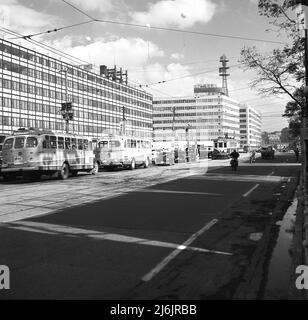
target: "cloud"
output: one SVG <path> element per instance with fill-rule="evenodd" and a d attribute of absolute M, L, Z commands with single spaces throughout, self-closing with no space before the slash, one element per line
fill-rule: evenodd
<path fill-rule="evenodd" d="M 94 12 L 97 11 L 102 12 L 104 12 L 102 13 L 111 11 L 114 9 L 115 1 L 109 0 L 85 0 L 87 1 L 81 0 L 71 0 L 70 3 L 77 6 L 78 8 Z"/>
<path fill-rule="evenodd" d="M 59 19 L 51 15 L 39 12 L 31 8 L 26 7 L 20 4 L 15 0 L 2 0 L 0 6 L 0 19 L 1 25 L 12 30 L 20 32 L 24 34 L 42 31 L 42 28 L 49 28 L 58 24 L 59 24 Z"/>
<path fill-rule="evenodd" d="M 115 38 L 111 40 L 98 39 L 92 43 L 84 44 L 87 40 L 82 37 L 65 37 L 60 40 L 54 41 L 50 44 L 74 56 L 98 65 L 106 65 L 110 67 L 115 64 L 124 69 L 131 69 L 142 66 L 152 58 L 159 58 L 164 56 L 164 52 L 155 44 L 152 42 L 144 40 L 140 38 Z"/>
<path fill-rule="evenodd" d="M 174 53 L 170 55 L 170 59 L 179 60 L 183 59 L 184 57 L 184 55 L 179 53 Z"/>
<path fill-rule="evenodd" d="M 153 25 L 163 27 L 172 27 L 187 28 L 191 27 L 197 23 L 205 23 L 211 20 L 217 7 L 209 0 L 162 0 L 150 5 L 147 12 L 131 12 L 130 14 L 134 23 L 145 25 Z"/>

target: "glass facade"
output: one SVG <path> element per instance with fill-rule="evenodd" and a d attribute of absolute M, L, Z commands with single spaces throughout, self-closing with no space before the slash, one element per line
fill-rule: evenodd
<path fill-rule="evenodd" d="M 152 96 L 144 91 L 128 85 L 109 80 L 95 73 L 15 44 L 0 38 L 0 132 L 9 133 L 21 127 L 33 127 L 63 132 L 65 128 L 65 122 L 60 114 L 61 104 L 66 101 L 72 101 L 74 106 L 74 118 L 70 123 L 70 132 L 88 137 L 98 137 L 105 133 L 118 133 L 123 116 L 123 109 L 128 133 L 138 137 L 152 137 L 152 120 L 153 111 Z"/>

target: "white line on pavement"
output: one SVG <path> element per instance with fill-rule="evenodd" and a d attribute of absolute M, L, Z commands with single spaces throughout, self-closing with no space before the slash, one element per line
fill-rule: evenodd
<path fill-rule="evenodd" d="M 180 246 L 179 246 L 167 256 L 157 265 L 148 273 L 141 279 L 146 282 L 149 281 L 157 274 L 173 259 L 182 251 L 182 247 L 186 247 L 190 245 L 193 241 L 203 233 L 208 230 L 215 224 L 219 221 L 217 219 L 213 219 L 208 223 L 201 229 L 195 233 L 190 237 Z"/>
<path fill-rule="evenodd" d="M 233 255 L 231 253 L 208 249 L 189 246 L 189 243 L 186 242 L 181 245 L 175 243 L 152 240 L 118 234 L 104 232 L 73 227 L 68 226 L 37 222 L 29 221 L 21 221 L 3 225 L 12 229 L 30 232 L 46 234 L 54 234 L 52 235 L 60 234 L 70 236 L 81 236 L 99 240 L 106 240 L 118 242 L 131 243 L 135 244 L 169 248 L 175 248 L 179 250 L 188 250 L 201 252 L 206 253 L 213 253 L 225 255 Z"/>
<path fill-rule="evenodd" d="M 246 197 L 251 193 L 257 188 L 258 188 L 259 184 L 257 184 L 253 187 L 247 192 L 242 196 L 245 197 Z"/>
<path fill-rule="evenodd" d="M 155 193 L 161 193 L 184 194 L 202 195 L 222 196 L 223 196 L 223 194 L 215 193 L 196 192 L 182 191 L 170 190 L 156 189 L 140 189 L 132 192 L 138 192 Z"/>

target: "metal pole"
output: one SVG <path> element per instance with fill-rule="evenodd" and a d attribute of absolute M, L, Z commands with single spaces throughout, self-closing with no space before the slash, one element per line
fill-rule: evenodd
<path fill-rule="evenodd" d="M 65 70 L 65 82 L 66 98 L 66 103 L 68 103 L 68 88 L 67 73 L 67 67 Z M 66 120 L 66 133 L 69 133 L 69 118 L 68 111 L 67 109 L 66 117 L 65 122 Z"/>

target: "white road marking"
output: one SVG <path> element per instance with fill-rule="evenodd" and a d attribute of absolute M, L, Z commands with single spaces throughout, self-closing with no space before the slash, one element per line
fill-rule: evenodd
<path fill-rule="evenodd" d="M 181 251 L 182 246 L 186 247 L 190 245 L 193 241 L 203 233 L 208 230 L 215 224 L 219 221 L 217 219 L 213 219 L 208 223 L 201 229 L 195 233 L 190 237 L 180 246 L 179 246 L 167 256 L 157 265 L 148 273 L 141 280 L 146 282 L 149 281 L 156 275 L 172 260 L 179 254 L 182 250 Z"/>
<path fill-rule="evenodd" d="M 272 172 L 267 175 L 270 176 L 274 174 L 274 171 L 272 171 Z"/>
<path fill-rule="evenodd" d="M 243 193 L 243 197 L 246 197 L 250 194 L 257 188 L 258 188 L 259 184 L 256 184 L 256 185 L 249 190 L 249 191 L 244 194 Z"/>
<path fill-rule="evenodd" d="M 206 195 L 219 196 L 223 196 L 223 194 L 215 193 L 196 192 L 184 191 L 170 190 L 156 189 L 140 189 L 133 192 L 138 192 L 155 193 L 159 193 L 184 194 L 201 195 Z"/>
<path fill-rule="evenodd" d="M 187 177 L 186 179 L 191 179 L 210 180 L 219 181 L 221 180 L 229 182 L 234 182 L 239 181 L 246 182 L 244 181 L 251 182 L 266 182 L 270 183 L 283 182 L 288 181 L 289 177 L 278 176 L 250 175 L 228 174 L 216 174 L 208 173 L 205 175 L 196 175 Z"/>
<path fill-rule="evenodd" d="M 81 235 L 92 239 L 103 240 L 107 240 L 117 242 L 132 243 L 140 245 L 144 245 L 160 247 L 169 248 L 175 248 L 181 251 L 186 250 L 196 251 L 206 253 L 213 253 L 225 255 L 233 255 L 231 253 L 208 249 L 189 246 L 189 243 L 186 242 L 181 245 L 175 243 L 152 240 L 118 234 L 97 231 L 61 225 L 37 222 L 27 221 L 20 221 L 7 224 L 5 226 L 12 229 L 31 232 L 56 235 L 60 233 L 67 236 L 76 236 Z"/>

